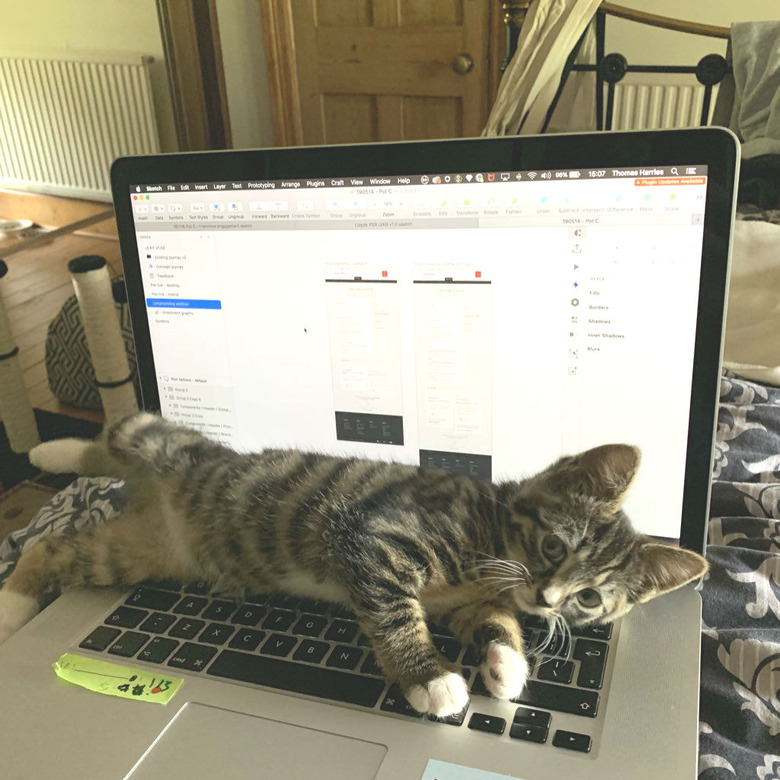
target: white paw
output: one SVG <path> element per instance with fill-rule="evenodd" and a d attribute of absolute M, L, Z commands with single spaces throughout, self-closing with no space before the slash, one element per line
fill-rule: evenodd
<path fill-rule="evenodd" d="M 497 698 L 504 699 L 514 699 L 523 691 L 529 672 L 528 663 L 524 656 L 508 646 L 496 642 L 492 642 L 488 645 L 485 662 L 481 666 L 482 677 L 490 693 Z"/>
<path fill-rule="evenodd" d="M 38 602 L 33 598 L 5 589 L 0 592 L 0 645 L 36 615 L 40 608 Z"/>
<path fill-rule="evenodd" d="M 414 709 L 422 713 L 427 713 L 439 717 L 445 717 L 461 712 L 469 701 L 468 689 L 465 680 L 459 674 L 448 672 L 423 685 L 415 685 L 404 692 L 407 699 Z"/>
<path fill-rule="evenodd" d="M 84 452 L 91 442 L 70 438 L 41 443 L 29 451 L 28 457 L 32 465 L 44 471 L 51 473 L 68 473 L 78 471 Z"/>

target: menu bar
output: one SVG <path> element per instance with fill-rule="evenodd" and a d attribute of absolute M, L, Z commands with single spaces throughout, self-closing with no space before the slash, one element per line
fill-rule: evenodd
<path fill-rule="evenodd" d="M 648 179 L 682 179 L 674 183 L 688 183 L 686 177 L 704 177 L 707 173 L 707 166 L 676 165 L 656 167 L 506 171 L 458 173 L 438 173 L 391 176 L 369 176 L 215 182 L 198 182 L 130 185 L 130 191 L 134 193 L 225 192 L 236 191 L 321 189 L 326 188 L 349 188 L 390 186 L 456 184 L 461 185 L 492 183 L 550 181 L 580 181 L 635 178 Z"/>

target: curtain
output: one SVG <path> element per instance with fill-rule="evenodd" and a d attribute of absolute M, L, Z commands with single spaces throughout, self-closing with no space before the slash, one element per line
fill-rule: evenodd
<path fill-rule="evenodd" d="M 539 133 L 558 86 L 567 57 L 595 14 L 602 0 L 535 0 L 529 9 L 519 36 L 516 51 L 502 79 L 496 100 L 483 133 L 487 136 Z"/>

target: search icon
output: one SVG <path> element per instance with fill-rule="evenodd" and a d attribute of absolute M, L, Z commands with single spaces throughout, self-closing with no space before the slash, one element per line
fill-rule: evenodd
<path fill-rule="evenodd" d="M 676 167 L 672 167 L 670 170 L 673 175 L 678 175 L 678 168 Z"/>

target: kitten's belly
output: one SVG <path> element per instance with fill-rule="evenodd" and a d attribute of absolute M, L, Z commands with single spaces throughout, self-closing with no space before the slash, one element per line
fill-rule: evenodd
<path fill-rule="evenodd" d="M 344 587 L 333 582 L 328 581 L 322 582 L 303 572 L 297 572 L 288 574 L 277 580 L 274 585 L 281 591 L 304 597 L 347 604 L 348 592 Z"/>

